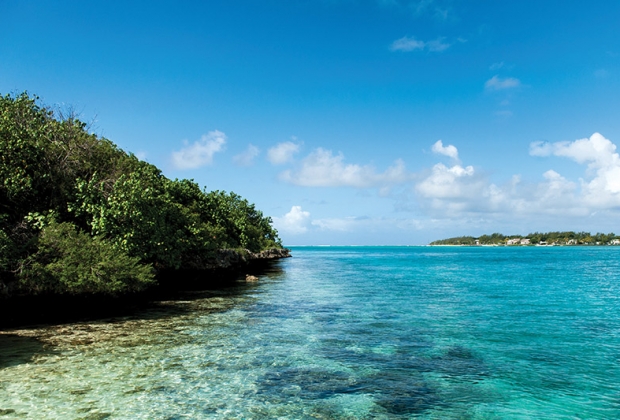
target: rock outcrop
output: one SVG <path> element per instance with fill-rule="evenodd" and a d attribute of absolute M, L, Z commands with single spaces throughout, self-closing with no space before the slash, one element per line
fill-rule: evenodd
<path fill-rule="evenodd" d="M 258 253 L 254 253 L 248 250 L 242 250 L 226 249 L 218 250 L 216 256 L 209 260 L 205 268 L 208 269 L 232 269 L 245 266 L 251 263 L 271 260 L 291 257 L 289 249 L 283 248 L 279 249 L 275 248 L 262 251 Z"/>

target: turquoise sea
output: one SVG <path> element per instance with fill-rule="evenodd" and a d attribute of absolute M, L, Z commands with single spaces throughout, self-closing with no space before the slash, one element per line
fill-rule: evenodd
<path fill-rule="evenodd" d="M 292 258 L 279 261 L 255 283 L 242 283 L 217 291 L 188 293 L 183 300 L 158 303 L 131 316 L 90 322 L 7 331 L 0 334 L 0 418 L 73 419 L 405 419 L 620 419 L 620 247 L 295 247 Z"/>

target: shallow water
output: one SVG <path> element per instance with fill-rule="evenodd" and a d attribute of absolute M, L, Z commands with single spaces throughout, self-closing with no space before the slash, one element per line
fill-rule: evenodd
<path fill-rule="evenodd" d="M 620 247 L 488 248 L 417 247 L 293 248 L 293 258 L 278 262 L 278 269 L 263 275 L 258 283 L 190 295 L 183 301 L 160 303 L 133 316 L 94 322 L 9 331 L 0 334 L 0 418 L 117 419 L 171 419 L 182 418 L 229 419 L 313 418 L 326 419 L 389 419 L 620 418 Z"/>

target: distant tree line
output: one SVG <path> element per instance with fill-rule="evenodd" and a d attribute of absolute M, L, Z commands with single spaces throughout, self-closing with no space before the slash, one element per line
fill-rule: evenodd
<path fill-rule="evenodd" d="M 479 237 L 467 236 L 456 237 L 434 241 L 429 245 L 534 245 L 538 244 L 555 245 L 609 245 L 620 244 L 620 237 L 612 233 L 597 233 L 565 231 L 566 232 L 535 232 L 524 236 L 520 235 L 504 235 L 500 233 L 486 234 Z"/>
<path fill-rule="evenodd" d="M 32 294 L 73 294 L 90 293 L 112 295 L 140 291 L 156 283 L 156 275 L 163 270 L 205 269 L 217 249 L 246 249 L 253 252 L 282 246 L 270 220 L 246 200 L 233 193 L 203 190 L 192 180 L 169 180 L 157 168 L 120 149 L 109 140 L 88 132 L 87 126 L 73 115 L 63 116 L 38 102 L 38 98 L 24 94 L 0 96 L 0 296 Z"/>

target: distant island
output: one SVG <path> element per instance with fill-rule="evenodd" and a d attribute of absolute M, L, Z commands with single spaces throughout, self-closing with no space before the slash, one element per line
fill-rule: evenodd
<path fill-rule="evenodd" d="M 87 125 L 72 115 L 65 115 L 39 103 L 38 98 L 25 94 L 0 96 L 0 318 L 12 316 L 10 307 L 18 310 L 24 298 L 33 297 L 54 303 L 56 310 L 63 309 L 64 298 L 72 296 L 71 305 L 97 296 L 107 299 L 132 296 L 155 289 L 174 290 L 189 277 L 197 278 L 202 287 L 210 287 L 222 270 L 238 268 L 256 260 L 265 260 L 289 256 L 289 251 L 283 247 L 271 220 L 249 202 L 233 192 L 203 190 L 192 180 L 169 179 L 156 167 L 119 148 L 113 142 L 89 132 Z"/>
<path fill-rule="evenodd" d="M 605 234 L 601 233 L 592 234 L 588 232 L 579 232 L 568 231 L 564 232 L 549 232 L 543 233 L 537 232 L 526 235 L 505 235 L 498 233 L 494 233 L 490 235 L 485 234 L 479 237 L 467 236 L 463 236 L 433 241 L 428 245 L 437 246 L 445 245 L 462 246 L 564 246 L 587 245 L 601 246 L 604 245 L 620 245 L 620 237 L 612 233 Z"/>

